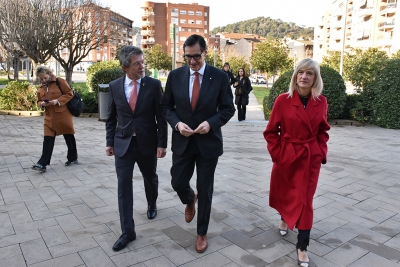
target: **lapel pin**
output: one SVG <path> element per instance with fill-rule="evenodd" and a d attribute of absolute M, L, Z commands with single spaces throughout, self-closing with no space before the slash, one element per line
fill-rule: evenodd
<path fill-rule="evenodd" d="M 212 79 L 210 76 L 210 81 Z"/>

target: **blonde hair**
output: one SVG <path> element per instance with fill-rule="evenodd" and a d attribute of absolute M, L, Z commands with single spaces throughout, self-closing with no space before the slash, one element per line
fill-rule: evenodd
<path fill-rule="evenodd" d="M 309 58 L 306 58 L 301 61 L 298 64 L 293 73 L 288 91 L 289 95 L 288 97 L 292 97 L 294 92 L 298 88 L 297 83 L 297 75 L 300 69 L 301 70 L 311 70 L 314 72 L 315 76 L 315 80 L 312 86 L 311 93 L 313 98 L 318 98 L 318 96 L 322 93 L 323 87 L 323 82 L 320 73 L 320 69 L 319 64 L 315 61 Z"/>
<path fill-rule="evenodd" d="M 43 65 L 38 65 L 40 66 L 37 66 L 36 70 L 36 74 L 37 78 L 40 74 L 44 74 L 53 75 L 53 73 L 52 69 L 49 68 Z"/>

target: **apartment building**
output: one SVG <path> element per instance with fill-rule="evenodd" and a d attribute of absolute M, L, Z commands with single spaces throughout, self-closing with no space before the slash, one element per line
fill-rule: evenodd
<path fill-rule="evenodd" d="M 142 29 L 141 33 L 142 37 L 141 43 L 142 45 L 142 49 L 146 49 L 150 48 L 156 44 L 162 45 L 164 51 L 172 56 L 174 53 L 174 46 L 175 44 L 176 60 L 177 66 L 181 65 L 183 61 L 183 45 L 188 36 L 194 34 L 198 34 L 204 37 L 208 42 L 209 34 L 209 24 L 210 8 L 207 6 L 203 6 L 196 3 L 187 4 L 163 3 L 159 3 L 146 1 L 141 3 L 142 15 L 142 21 L 141 23 Z"/>
<path fill-rule="evenodd" d="M 320 20 L 314 29 L 314 59 L 321 63 L 324 55 L 330 50 L 348 50 L 350 47 L 355 48 L 367 49 L 371 47 L 377 48 L 390 54 L 394 53 L 400 49 L 400 10 L 398 10 L 398 0 L 334 0 L 329 10 L 325 11 Z"/>

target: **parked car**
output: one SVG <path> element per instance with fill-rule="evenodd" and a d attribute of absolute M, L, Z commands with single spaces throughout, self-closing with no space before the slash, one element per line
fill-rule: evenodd
<path fill-rule="evenodd" d="M 266 84 L 266 81 L 264 76 L 252 76 L 249 78 L 251 83 L 254 84 Z"/>

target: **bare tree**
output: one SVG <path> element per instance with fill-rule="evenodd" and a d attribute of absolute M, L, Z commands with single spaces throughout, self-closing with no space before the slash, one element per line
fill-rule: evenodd
<path fill-rule="evenodd" d="M 80 62 L 88 56 L 89 52 L 95 49 L 100 49 L 108 44 L 108 37 L 107 33 L 110 31 L 107 24 L 109 13 L 107 8 L 104 8 L 96 4 L 91 0 L 66 0 L 69 5 L 63 11 L 62 18 L 66 21 L 67 25 L 63 30 L 64 37 L 60 45 L 56 46 L 51 55 L 60 63 L 65 72 L 67 82 L 71 84 L 71 79 L 74 66 L 78 65 Z"/>

